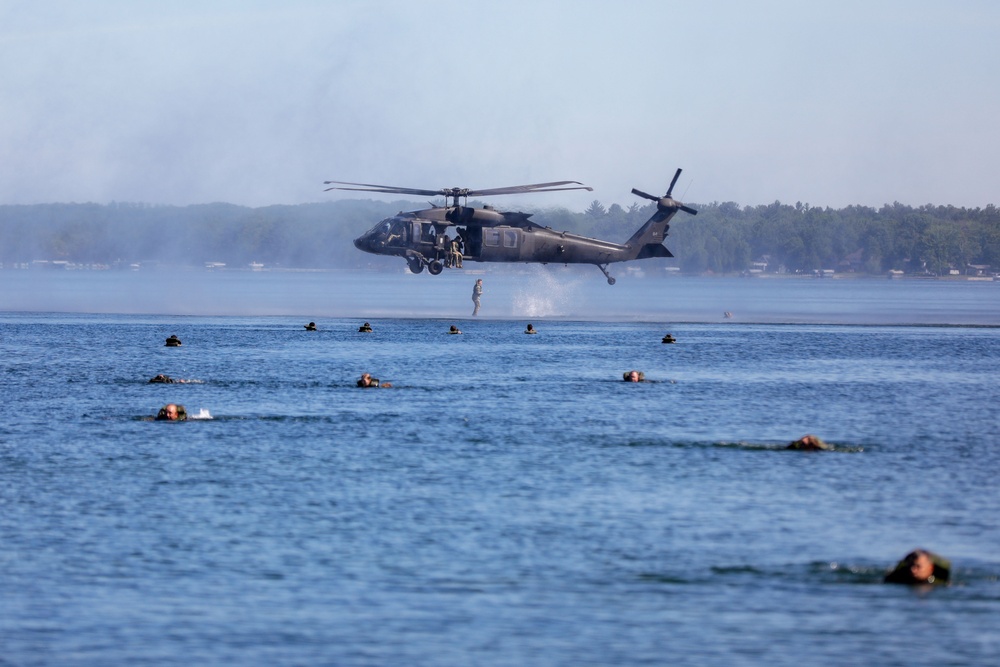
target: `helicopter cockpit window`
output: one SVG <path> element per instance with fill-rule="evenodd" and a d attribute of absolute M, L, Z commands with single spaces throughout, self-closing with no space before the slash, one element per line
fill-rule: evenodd
<path fill-rule="evenodd" d="M 380 222 L 368 232 L 367 236 L 371 241 L 383 243 L 389 245 L 398 245 L 405 242 L 407 228 L 406 224 L 400 221 L 389 218 Z"/>
<path fill-rule="evenodd" d="M 366 234 L 366 236 L 376 237 L 383 236 L 387 236 L 391 225 L 391 219 L 386 219 L 381 221 L 369 230 Z"/>
<path fill-rule="evenodd" d="M 509 248 L 517 248 L 517 230 L 503 230 L 503 237 L 504 247 Z"/>
<path fill-rule="evenodd" d="M 483 243 L 487 246 L 493 246 L 495 247 L 500 245 L 500 231 L 496 229 L 484 228 L 483 231 Z"/>

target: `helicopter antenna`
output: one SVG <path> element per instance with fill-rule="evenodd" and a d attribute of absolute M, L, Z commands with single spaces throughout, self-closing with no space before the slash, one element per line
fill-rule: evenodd
<path fill-rule="evenodd" d="M 687 199 L 686 195 L 690 187 L 693 183 L 693 178 L 687 185 L 684 192 L 682 196 L 682 199 Z"/>

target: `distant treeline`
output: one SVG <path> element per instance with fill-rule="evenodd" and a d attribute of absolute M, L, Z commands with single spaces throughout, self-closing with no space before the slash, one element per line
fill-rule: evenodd
<path fill-rule="evenodd" d="M 138 262 L 191 265 L 220 262 L 230 267 L 244 267 L 253 262 L 289 268 L 350 268 L 398 266 L 400 260 L 369 255 L 356 250 L 351 241 L 380 220 L 402 210 L 426 208 L 426 202 L 379 202 L 368 200 L 343 200 L 335 202 L 250 208 L 221 203 L 180 207 L 140 204 L 53 204 L 0 206 L 0 262 L 7 266 L 41 260 L 64 261 L 76 264 L 119 266 Z M 752 270 L 772 272 L 849 271 L 878 274 L 893 270 L 941 275 L 955 269 L 965 274 L 971 265 L 1000 269 L 1000 212 L 994 205 L 973 209 L 929 205 L 916 208 L 898 203 L 877 208 L 853 206 L 838 210 L 780 203 L 743 207 L 732 203 L 692 204 L 699 212 L 697 217 L 679 213 L 671 225 L 666 244 L 676 257 L 670 260 L 646 260 L 693 273 L 735 273 Z M 623 243 L 653 212 L 654 204 L 608 207 L 595 200 L 585 212 L 576 213 L 563 209 L 539 210 L 532 220 L 552 228 Z"/>

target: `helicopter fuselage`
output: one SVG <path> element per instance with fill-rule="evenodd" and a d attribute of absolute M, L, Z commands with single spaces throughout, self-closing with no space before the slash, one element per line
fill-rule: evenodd
<path fill-rule="evenodd" d="M 590 238 L 556 230 L 531 222 L 526 214 L 504 214 L 486 209 L 474 209 L 463 207 L 441 208 L 403 213 L 384 220 L 353 242 L 361 250 L 375 254 L 419 258 L 426 261 L 441 260 L 450 249 L 450 243 L 457 235 L 462 241 L 464 259 L 483 262 L 583 263 L 600 265 L 634 258 L 631 246 Z M 447 236 L 449 226 L 455 226 L 452 236 Z M 517 224 L 509 224 L 510 217 L 517 218 Z"/>
<path fill-rule="evenodd" d="M 458 199 L 472 195 L 488 195 L 589 188 L 562 188 L 575 180 L 477 191 L 456 188 L 434 191 L 351 183 L 343 184 L 353 186 L 329 188 L 375 192 L 415 194 L 443 194 L 455 202 L 423 210 L 399 213 L 383 220 L 353 242 L 357 248 L 369 253 L 403 257 L 412 272 L 419 273 L 426 267 L 431 274 L 438 274 L 447 266 L 461 266 L 466 259 L 479 262 L 593 264 L 605 274 L 610 285 L 616 281 L 607 272 L 608 264 L 647 258 L 673 256 L 663 244 L 669 228 L 669 222 L 680 209 L 694 215 L 694 210 L 673 199 L 670 193 L 680 174 L 678 169 L 664 197 L 658 197 L 633 189 L 633 193 L 656 202 L 656 211 L 624 244 L 581 236 L 534 223 L 527 212 L 500 212 L 491 206 L 473 207 L 459 205 Z M 456 239 L 461 252 L 460 256 L 453 250 Z"/>

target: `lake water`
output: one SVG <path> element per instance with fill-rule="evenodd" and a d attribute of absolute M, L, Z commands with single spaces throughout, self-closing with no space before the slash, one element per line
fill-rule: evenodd
<path fill-rule="evenodd" d="M 549 272 L 419 275 L 323 273 L 147 273 L 0 271 L 0 372 L 7 414 L 0 428 L 0 664 L 23 665 L 845 665 L 987 665 L 1000 656 L 1000 497 L 995 486 L 1000 464 L 1000 286 L 995 283 L 838 280 L 643 279 L 624 274 L 613 288 L 598 274 Z M 886 569 L 918 545 L 953 560 L 953 585 L 929 591 L 881 584 Z M 836 445 L 831 453 L 790 452 L 782 446 L 809 431 Z M 179 402 L 197 419 L 173 424 L 148 420 L 166 402 Z M 396 386 L 360 391 L 353 383 L 364 369 Z M 485 282 L 482 318 L 470 319 L 472 281 Z M 151 386 L 146 380 L 160 372 L 193 383 Z M 649 383 L 624 384 L 622 371 L 643 369 Z M 184 340 L 182 348 L 163 347 L 170 333 Z M 540 334 L 522 334 L 529 317 Z M 356 332 L 366 318 L 375 333 Z"/>

